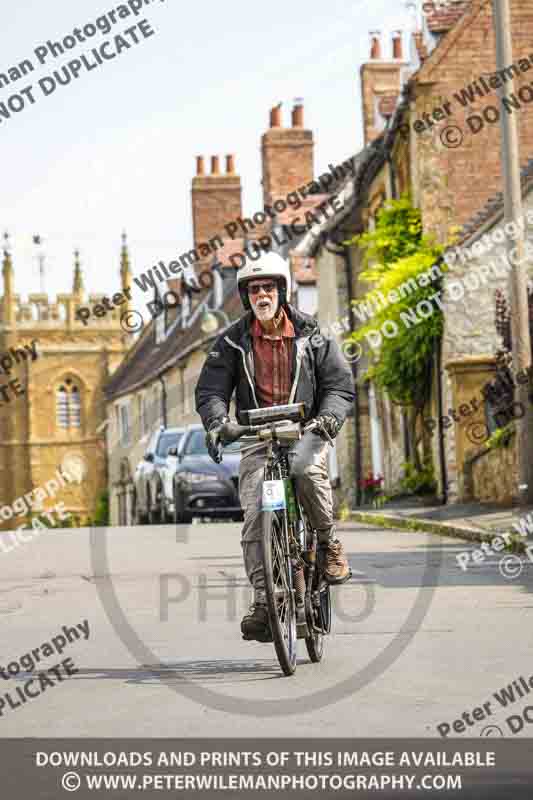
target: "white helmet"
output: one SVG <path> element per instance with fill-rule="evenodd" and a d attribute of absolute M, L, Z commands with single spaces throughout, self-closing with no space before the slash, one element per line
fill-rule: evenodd
<path fill-rule="evenodd" d="M 278 286 L 280 306 L 290 302 L 291 292 L 291 275 L 289 266 L 286 260 L 282 258 L 279 254 L 272 252 L 267 252 L 260 257 L 257 261 L 249 262 L 237 272 L 237 282 L 239 291 L 243 305 L 246 310 L 250 310 L 251 307 L 246 286 L 249 280 L 269 277 L 278 279 Z"/>

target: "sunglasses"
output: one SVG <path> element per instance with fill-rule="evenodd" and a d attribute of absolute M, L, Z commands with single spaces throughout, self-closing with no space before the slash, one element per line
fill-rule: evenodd
<path fill-rule="evenodd" d="M 269 294 L 273 292 L 277 287 L 277 284 L 272 281 L 271 282 L 259 284 L 251 286 L 248 286 L 248 291 L 249 295 L 255 296 L 262 290 Z"/>

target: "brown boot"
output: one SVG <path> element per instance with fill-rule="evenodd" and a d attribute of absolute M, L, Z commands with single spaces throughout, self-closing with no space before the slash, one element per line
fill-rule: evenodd
<path fill-rule="evenodd" d="M 353 576 L 350 568 L 341 542 L 336 538 L 330 538 L 325 549 L 325 563 L 324 578 L 330 584 L 341 584 L 347 581 Z"/>

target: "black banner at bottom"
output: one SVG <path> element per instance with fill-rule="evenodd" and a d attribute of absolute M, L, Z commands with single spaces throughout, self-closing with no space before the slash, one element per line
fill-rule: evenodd
<path fill-rule="evenodd" d="M 531 799 L 533 788 L 533 739 L 518 739 L 511 742 L 496 738 L 461 740 L 395 739 L 293 739 L 4 739 L 1 748 L 2 796 L 9 798 L 22 797 L 56 800 L 70 796 L 83 800 L 103 796 L 119 799 L 136 797 L 151 798 L 249 798 L 273 795 L 283 798 L 327 798 L 334 797 L 423 799 L 429 797 L 488 800 Z"/>

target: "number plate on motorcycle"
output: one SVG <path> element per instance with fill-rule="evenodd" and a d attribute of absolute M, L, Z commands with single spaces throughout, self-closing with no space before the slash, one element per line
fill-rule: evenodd
<path fill-rule="evenodd" d="M 264 481 L 262 491 L 262 509 L 265 511 L 273 511 L 280 510 L 285 508 L 285 499 L 284 482 L 281 480 L 273 480 L 271 481 Z"/>

